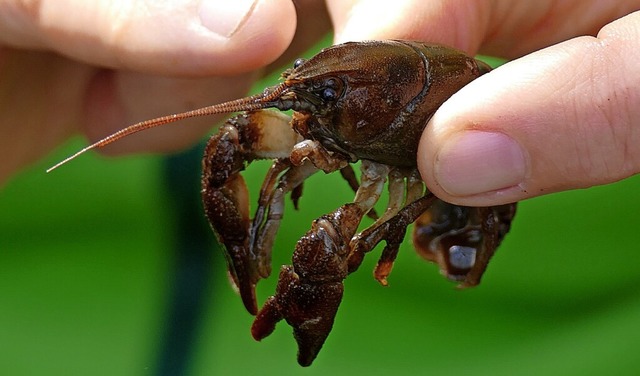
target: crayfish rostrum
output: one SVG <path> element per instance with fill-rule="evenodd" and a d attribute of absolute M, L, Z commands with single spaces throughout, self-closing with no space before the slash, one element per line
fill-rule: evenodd
<path fill-rule="evenodd" d="M 366 254 L 382 241 L 386 243 L 374 272 L 375 277 L 384 286 L 408 226 L 415 222 L 413 238 L 419 254 L 428 260 L 438 263 L 443 274 L 463 287 L 478 285 L 491 257 L 509 229 L 515 213 L 516 204 L 480 208 L 462 207 L 443 202 L 426 190 L 416 168 L 416 152 L 421 133 L 436 109 L 455 92 L 490 69 L 486 64 L 449 47 L 409 41 L 370 41 L 346 43 L 327 48 L 308 60 L 299 59 L 282 74 L 283 81 L 257 95 L 180 114 L 167 116 L 135 124 L 87 147 L 53 168 L 92 148 L 104 146 L 131 133 L 188 117 L 244 111 L 226 122 L 208 142 L 203 159 L 202 194 L 206 215 L 220 242 L 224 245 L 229 272 L 247 310 L 256 317 L 251 329 L 253 337 L 259 340 L 269 335 L 282 318 L 291 326 L 299 348 L 298 362 L 305 367 L 313 362 L 330 331 L 343 293 L 343 280 L 358 268 Z M 270 275 L 272 245 L 283 215 L 285 195 L 290 194 L 295 204 L 301 197 L 303 181 L 319 170 L 328 173 L 339 171 L 356 193 L 353 201 L 313 221 L 311 228 L 296 244 L 291 265 L 281 267 L 276 292 L 258 309 L 255 293 L 256 282 Z M 255 215 L 250 219 L 247 188 L 240 172 L 254 159 L 274 159 L 262 186 Z M 389 200 L 386 210 L 378 217 L 372 209 L 388 180 Z M 358 233 L 361 220 L 368 215 L 377 219 L 372 224 Z M 351 165 L 361 160 L 361 174 L 359 183 Z M 294 111 L 291 116 L 265 108 Z"/>

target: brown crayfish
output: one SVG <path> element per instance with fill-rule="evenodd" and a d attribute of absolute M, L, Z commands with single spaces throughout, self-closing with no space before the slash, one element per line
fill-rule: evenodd
<path fill-rule="evenodd" d="M 101 140 L 61 162 L 50 170 L 92 148 L 104 146 L 132 133 L 185 118 L 220 113 L 245 111 L 226 122 L 208 142 L 203 159 L 202 194 L 206 215 L 219 240 L 225 247 L 229 273 L 247 310 L 256 317 L 250 331 L 257 341 L 268 336 L 282 318 L 291 326 L 299 348 L 298 361 L 304 367 L 312 363 L 330 332 L 343 294 L 343 280 L 358 268 L 366 254 L 382 241 L 386 243 L 374 272 L 375 278 L 384 286 L 408 226 L 415 221 L 414 244 L 422 257 L 439 264 L 442 273 L 463 287 L 478 285 L 490 259 L 508 230 L 515 213 L 516 204 L 479 208 L 463 207 L 445 203 L 426 190 L 416 169 L 416 151 L 421 133 L 436 109 L 455 92 L 490 69 L 486 64 L 451 48 L 408 41 L 371 41 L 337 45 L 323 50 L 309 60 L 299 59 L 282 74 L 283 82 L 257 95 L 180 114 L 167 116 L 135 124 Z M 283 215 L 285 194 L 290 193 L 294 203 L 301 197 L 303 181 L 320 170 L 329 173 L 338 170 L 356 192 L 354 200 L 313 221 L 311 228 L 296 244 L 292 264 L 281 268 L 276 293 L 258 310 L 255 293 L 256 282 L 269 276 L 272 245 Z M 274 159 L 261 189 L 257 210 L 252 219 L 249 215 L 248 192 L 240 172 L 254 159 Z M 386 210 L 378 217 L 373 210 L 388 179 L 389 201 Z M 375 218 L 375 222 L 359 233 L 358 226 L 365 215 Z M 359 183 L 350 164 L 361 160 L 361 175 Z M 265 109 L 294 110 L 291 116 Z"/>

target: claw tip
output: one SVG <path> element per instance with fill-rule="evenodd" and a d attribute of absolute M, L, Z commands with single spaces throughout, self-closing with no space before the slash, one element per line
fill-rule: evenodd
<path fill-rule="evenodd" d="M 258 309 L 255 294 L 255 289 L 251 288 L 251 294 L 243 294 L 241 295 L 243 303 L 245 307 L 250 314 L 254 316 L 258 314 Z"/>

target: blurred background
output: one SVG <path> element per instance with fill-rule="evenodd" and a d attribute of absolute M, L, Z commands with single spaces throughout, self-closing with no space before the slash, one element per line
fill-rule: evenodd
<path fill-rule="evenodd" d="M 48 175 L 43 170 L 83 146 L 85 141 L 76 138 L 35 166 L 14 177 L 0 192 L 0 372 L 9 375 L 267 375 L 299 373 L 310 375 L 408 374 L 574 375 L 635 374 L 640 366 L 640 288 L 638 230 L 640 223 L 640 176 L 607 186 L 540 197 L 521 203 L 511 231 L 492 261 L 480 287 L 460 292 L 438 274 L 437 266 L 425 263 L 414 253 L 409 240 L 404 243 L 387 287 L 381 287 L 370 274 L 381 248 L 371 253 L 362 267 L 345 281 L 345 295 L 332 332 L 314 364 L 305 370 L 296 364 L 296 344 L 285 322 L 260 344 L 248 333 L 252 319 L 228 283 L 223 255 L 213 239 L 200 207 L 199 180 L 202 145 L 184 153 L 166 157 L 134 156 L 108 159 L 89 153 Z M 274 292 L 278 266 L 289 263 L 296 240 L 306 232 L 313 219 L 352 199 L 353 194 L 338 175 L 317 174 L 307 181 L 298 212 L 289 203 L 274 250 L 274 276 L 258 285 L 260 304 Z M 254 163 L 245 174 L 254 199 L 269 163 Z"/>

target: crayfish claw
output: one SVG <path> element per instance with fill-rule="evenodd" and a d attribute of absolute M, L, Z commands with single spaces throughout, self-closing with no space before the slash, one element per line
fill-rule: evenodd
<path fill-rule="evenodd" d="M 238 266 L 242 263 L 234 262 L 235 271 L 231 275 L 233 282 L 238 289 L 242 303 L 249 313 L 255 316 L 258 312 L 258 305 L 256 297 L 256 284 L 260 278 L 252 277 L 247 272 L 243 270 L 240 272 L 241 267 Z"/>
<path fill-rule="evenodd" d="M 343 295 L 343 287 L 342 282 L 311 284 L 302 282 L 291 266 L 282 266 L 276 294 L 268 299 L 257 315 L 251 329 L 252 336 L 257 340 L 261 340 L 272 333 L 276 324 L 284 318 L 293 329 L 294 337 L 298 345 L 298 363 L 303 366 L 309 366 L 317 356 L 332 328 L 337 311 Z"/>
<path fill-rule="evenodd" d="M 257 302 L 255 292 L 255 283 L 250 286 L 251 287 L 245 288 L 239 288 L 240 292 L 240 296 L 243 303 L 247 311 L 252 315 L 256 315 L 258 311 Z"/>
<path fill-rule="evenodd" d="M 271 295 L 258 313 L 251 327 L 251 332 L 252 336 L 256 341 L 260 341 L 270 335 L 274 330 L 277 323 L 283 319 L 275 297 Z"/>
<path fill-rule="evenodd" d="M 256 298 L 255 293 L 255 284 L 254 284 L 251 292 L 249 293 L 240 293 L 241 299 L 245 308 L 250 314 L 255 316 L 257 314 L 258 310 Z"/>
<path fill-rule="evenodd" d="M 342 282 L 347 275 L 347 257 L 349 249 L 348 240 L 356 230 L 364 212 L 357 204 L 346 204 L 331 214 L 323 216 L 314 221 L 311 230 L 298 241 L 293 258 L 293 265 L 282 266 L 275 295 L 268 299 L 264 306 L 258 313 L 252 327 L 252 335 L 259 340 L 269 335 L 274 329 L 277 322 L 283 319 L 293 328 L 294 337 L 298 345 L 298 361 L 300 365 L 307 366 L 311 364 L 322 347 L 332 328 L 337 311 L 342 299 L 344 287 Z"/>

